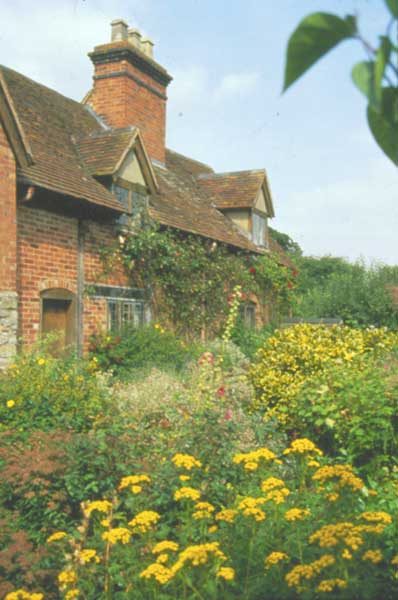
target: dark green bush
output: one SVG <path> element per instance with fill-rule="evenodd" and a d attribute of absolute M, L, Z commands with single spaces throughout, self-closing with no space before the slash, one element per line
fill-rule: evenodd
<path fill-rule="evenodd" d="M 241 320 L 238 320 L 232 333 L 231 339 L 249 359 L 253 358 L 257 351 L 273 333 L 275 329 L 275 325 L 269 324 L 259 329 L 252 329 L 244 326 Z"/>
<path fill-rule="evenodd" d="M 149 370 L 154 367 L 179 371 L 191 360 L 200 354 L 198 347 L 193 344 L 188 345 L 173 333 L 164 330 L 160 325 L 156 324 L 138 328 L 131 327 L 117 333 L 93 336 L 90 348 L 91 353 L 101 370 L 112 370 L 116 376 L 127 377 L 132 370 L 145 368 Z"/>

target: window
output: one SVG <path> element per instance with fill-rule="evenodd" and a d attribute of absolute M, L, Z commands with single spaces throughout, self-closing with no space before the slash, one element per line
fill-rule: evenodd
<path fill-rule="evenodd" d="M 252 329 L 256 329 L 256 305 L 251 302 L 240 306 L 240 316 L 242 321 L 245 328 Z"/>
<path fill-rule="evenodd" d="M 252 240 L 256 245 L 261 246 L 266 246 L 266 227 L 267 223 L 266 216 L 253 212 L 252 215 Z"/>
<path fill-rule="evenodd" d="M 113 194 L 114 194 L 125 210 L 127 214 L 121 216 L 119 219 L 119 224 L 124 225 L 128 223 L 128 214 L 130 214 L 134 217 L 140 214 L 146 207 L 146 201 L 147 197 L 145 188 L 144 187 L 125 182 L 112 183 L 111 190 Z"/>
<path fill-rule="evenodd" d="M 129 299 L 123 299 L 109 298 L 107 302 L 108 310 L 108 331 L 117 331 L 132 325 L 137 327 L 142 326 L 145 322 L 145 304 L 143 300 Z"/>

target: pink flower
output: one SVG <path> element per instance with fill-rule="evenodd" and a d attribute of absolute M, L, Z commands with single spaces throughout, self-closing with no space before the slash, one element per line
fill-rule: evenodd
<path fill-rule="evenodd" d="M 232 418 L 232 412 L 230 408 L 229 407 L 226 411 L 225 416 L 224 415 L 225 420 L 231 420 Z"/>
<path fill-rule="evenodd" d="M 199 359 L 199 365 L 201 365 L 205 363 L 210 364 L 214 364 L 214 355 L 210 352 L 204 352 Z"/>
<path fill-rule="evenodd" d="M 217 391 L 217 395 L 220 397 L 224 396 L 225 394 L 225 389 L 222 385 Z"/>

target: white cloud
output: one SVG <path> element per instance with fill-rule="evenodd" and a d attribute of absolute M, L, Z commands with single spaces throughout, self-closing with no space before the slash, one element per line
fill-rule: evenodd
<path fill-rule="evenodd" d="M 191 103 L 199 101 L 203 101 L 203 97 L 208 90 L 208 72 L 203 66 L 194 66 L 187 69 L 178 68 L 173 70 L 173 81 L 169 89 L 169 99 L 171 104 L 173 104 L 179 108 L 183 109 L 184 104 Z"/>
<path fill-rule="evenodd" d="M 224 99 L 231 97 L 239 96 L 239 97 L 248 95 L 254 91 L 260 80 L 259 73 L 253 72 L 243 72 L 239 73 L 233 73 L 223 76 L 218 86 L 214 92 L 215 99 Z"/>

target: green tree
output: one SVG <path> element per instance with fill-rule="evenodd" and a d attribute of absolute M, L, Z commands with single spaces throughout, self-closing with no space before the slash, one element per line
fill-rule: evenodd
<path fill-rule="evenodd" d="M 379 36 L 379 47 L 373 47 L 361 34 L 358 28 L 357 20 L 354 15 L 348 15 L 342 18 L 334 14 L 319 12 L 306 16 L 291 35 L 288 43 L 283 91 L 285 91 L 324 55 L 345 40 L 355 40 L 361 42 L 366 54 L 366 59 L 354 65 L 352 72 L 353 82 L 367 98 L 367 119 L 370 130 L 375 140 L 386 155 L 398 166 L 398 0 L 384 0 L 389 13 L 389 18 L 384 34 Z"/>

